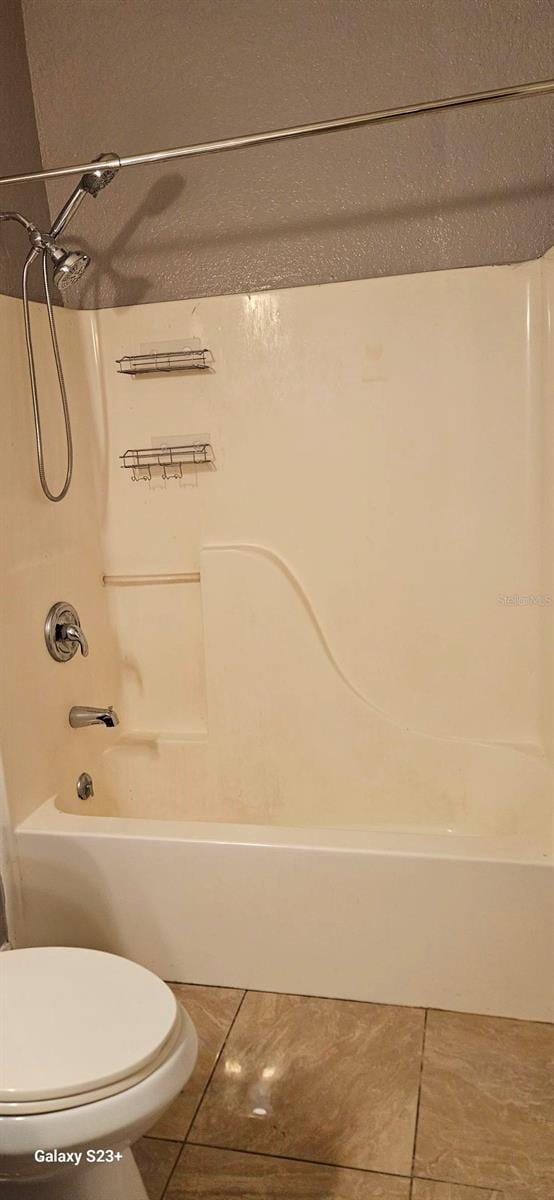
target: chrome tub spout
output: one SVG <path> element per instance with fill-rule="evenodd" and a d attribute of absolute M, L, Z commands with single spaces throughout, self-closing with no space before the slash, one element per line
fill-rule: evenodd
<path fill-rule="evenodd" d="M 100 708 L 81 706 L 75 706 L 70 709 L 69 716 L 69 723 L 72 728 L 81 728 L 93 725 L 101 725 L 105 727 L 112 728 L 119 724 L 119 720 L 117 715 L 111 706 L 107 708 Z"/>

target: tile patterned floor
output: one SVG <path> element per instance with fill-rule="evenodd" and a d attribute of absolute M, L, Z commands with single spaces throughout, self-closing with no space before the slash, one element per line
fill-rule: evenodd
<path fill-rule="evenodd" d="M 526 1188 L 542 1200 L 554 1200 L 554 1117 L 553 1028 L 546 1025 L 445 1012 L 430 1012 L 428 1017 L 415 1168 L 416 1175 L 474 1185 L 495 1185 L 510 1192 L 524 1192 Z"/>
<path fill-rule="evenodd" d="M 134 1151 L 151 1200 L 554 1200 L 554 1027 L 535 1023 L 390 1006 L 184 985 L 171 985 L 196 1025 L 201 1047 L 197 1068 L 182 1095 Z"/>
<path fill-rule="evenodd" d="M 197 1063 L 193 1074 L 186 1087 L 169 1110 L 151 1131 L 151 1135 L 181 1141 L 185 1139 L 207 1083 L 244 995 L 242 991 L 213 987 L 171 985 L 175 995 L 189 1014 L 197 1030 L 199 1038 L 199 1050 Z"/>

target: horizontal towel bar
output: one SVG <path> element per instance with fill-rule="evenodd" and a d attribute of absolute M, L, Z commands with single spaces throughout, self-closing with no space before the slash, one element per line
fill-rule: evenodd
<path fill-rule="evenodd" d="M 186 572 L 181 573 L 140 574 L 126 575 L 103 575 L 103 581 L 104 585 L 111 586 L 123 586 L 192 583 L 200 583 L 200 572 Z"/>

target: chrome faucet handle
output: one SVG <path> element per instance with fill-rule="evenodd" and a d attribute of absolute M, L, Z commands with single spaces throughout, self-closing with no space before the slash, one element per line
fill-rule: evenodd
<path fill-rule="evenodd" d="M 89 655 L 89 649 L 86 637 L 80 625 L 64 624 L 59 628 L 59 637 L 63 640 L 79 644 L 82 656 L 85 657 Z"/>
<path fill-rule="evenodd" d="M 59 662 L 65 662 L 73 658 L 79 647 L 84 657 L 88 656 L 89 649 L 86 637 L 82 629 L 79 616 L 73 605 L 63 601 L 58 601 L 50 608 L 45 622 L 44 631 L 46 646 L 52 658 Z"/>

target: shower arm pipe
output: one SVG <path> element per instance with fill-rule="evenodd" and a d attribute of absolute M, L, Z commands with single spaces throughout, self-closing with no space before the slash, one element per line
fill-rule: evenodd
<path fill-rule="evenodd" d="M 125 156 L 105 156 L 102 161 L 105 167 L 114 169 L 160 163 L 208 154 L 246 148 L 286 140 L 342 131 L 375 124 L 379 124 L 440 111 L 475 107 L 485 103 L 520 99 L 554 93 L 554 78 L 504 88 L 467 94 L 345 117 L 181 147 Z M 29 173 L 0 177 L 0 186 L 56 178 L 98 170 L 98 161 L 88 161 L 77 165 L 47 169 Z"/>
<path fill-rule="evenodd" d="M 32 234 L 38 232 L 35 225 L 18 212 L 14 211 L 8 211 L 0 213 L 0 221 L 13 221 L 19 223 L 24 228 L 25 228 L 28 234 Z"/>

